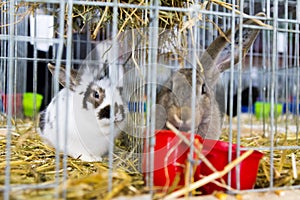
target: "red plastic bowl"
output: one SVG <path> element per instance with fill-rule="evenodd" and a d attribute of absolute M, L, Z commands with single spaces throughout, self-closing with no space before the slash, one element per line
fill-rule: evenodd
<path fill-rule="evenodd" d="M 184 175 L 186 164 L 190 150 L 189 146 L 184 143 L 176 134 L 169 130 L 158 130 L 155 135 L 156 142 L 154 148 L 154 165 L 153 180 L 154 186 L 167 187 L 174 186 L 174 181 L 178 179 L 177 187 L 184 186 Z M 199 135 L 195 135 L 195 140 L 198 139 L 203 145 L 202 152 L 206 157 L 218 171 L 222 171 L 228 163 L 228 157 L 229 143 L 216 140 L 202 139 Z M 262 158 L 263 154 L 255 150 L 253 153 L 240 163 L 240 185 L 239 189 L 252 189 L 255 183 L 260 159 Z M 202 161 L 196 168 L 194 176 L 195 181 L 199 180 L 202 175 L 207 176 L 213 173 Z M 224 191 L 225 189 L 212 183 L 208 183 L 200 188 L 203 194 L 209 194 L 215 191 Z M 142 168 L 145 178 L 149 171 L 148 166 L 147 158 L 149 155 L 149 150 L 145 143 Z M 236 168 L 231 169 L 231 187 L 236 188 L 237 190 L 236 173 Z M 237 152 L 236 150 L 237 146 L 236 144 L 232 144 L 232 160 L 236 159 Z M 227 174 L 222 177 L 226 184 L 228 184 L 227 179 Z M 189 139 L 190 139 L 190 133 L 181 133 Z M 245 151 L 241 151 L 242 155 Z"/>
<path fill-rule="evenodd" d="M 204 140 L 203 147 L 203 152 L 208 160 L 212 163 L 215 168 L 219 171 L 223 170 L 228 163 L 228 157 L 229 143 L 227 142 L 212 140 Z M 240 190 L 252 189 L 255 183 L 258 169 L 260 159 L 263 157 L 263 153 L 255 151 L 253 153 L 240 163 Z M 208 183 L 199 189 L 205 194 L 210 194 L 215 191 L 225 191 L 225 188 L 220 187 L 213 183 Z M 236 168 L 231 169 L 231 187 L 237 189 Z M 200 165 L 201 170 L 200 174 L 205 176 L 209 175 L 213 172 L 202 162 Z M 232 143 L 232 160 L 236 159 L 237 153 L 237 145 Z M 224 181 L 228 184 L 227 178 L 228 174 L 222 177 Z M 195 175 L 195 180 L 199 180 L 200 176 L 199 173 Z M 242 150 L 239 155 L 241 155 L 247 151 Z"/>
<path fill-rule="evenodd" d="M 155 135 L 156 141 L 154 148 L 154 178 L 153 176 L 154 185 L 157 186 L 167 187 L 173 185 L 175 180 L 178 179 L 179 181 L 176 186 L 180 186 L 184 185 L 184 173 L 185 167 L 190 149 L 189 146 L 184 143 L 176 134 L 169 130 L 158 130 Z M 149 154 L 149 150 L 145 145 L 144 147 L 143 167 L 144 177 L 147 173 L 147 167 L 148 165 L 146 159 Z M 181 133 L 189 139 L 190 139 L 190 134 L 186 133 Z M 198 134 L 194 137 L 197 138 L 202 143 L 202 139 Z"/>

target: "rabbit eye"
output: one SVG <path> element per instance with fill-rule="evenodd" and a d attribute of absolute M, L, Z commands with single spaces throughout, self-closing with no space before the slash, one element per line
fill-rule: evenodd
<path fill-rule="evenodd" d="M 99 92 L 98 91 L 94 91 L 93 93 L 93 97 L 96 99 L 99 99 L 100 97 Z"/>
<path fill-rule="evenodd" d="M 203 84 L 202 87 L 201 94 L 203 95 L 207 93 L 207 88 L 205 84 Z"/>

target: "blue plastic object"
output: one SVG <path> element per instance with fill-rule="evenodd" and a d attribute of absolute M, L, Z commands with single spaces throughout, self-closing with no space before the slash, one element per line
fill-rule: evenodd
<path fill-rule="evenodd" d="M 250 113 L 248 112 L 253 113 L 255 112 L 254 108 L 254 104 L 252 107 L 252 109 L 250 112 L 250 107 L 248 106 L 242 106 L 241 108 L 241 112 L 244 113 Z"/>
<path fill-rule="evenodd" d="M 146 102 L 128 102 L 128 106 L 129 112 L 146 112 Z"/>
<path fill-rule="evenodd" d="M 293 114 L 297 114 L 297 108 L 300 114 L 300 104 L 298 105 L 298 109 L 296 103 L 287 103 L 289 104 L 284 103 L 283 106 L 283 112 L 286 113 L 288 112 L 286 111 L 288 111 Z"/>
<path fill-rule="evenodd" d="M 4 109 L 2 99 L 0 99 L 0 112 L 4 112 Z"/>

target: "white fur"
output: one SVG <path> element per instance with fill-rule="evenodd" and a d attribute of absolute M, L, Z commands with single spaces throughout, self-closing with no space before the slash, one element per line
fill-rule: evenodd
<path fill-rule="evenodd" d="M 118 90 L 113 91 L 111 87 L 109 79 L 106 78 L 99 81 L 96 81 L 95 84 L 104 88 L 105 88 L 106 97 L 101 105 L 96 109 L 94 109 L 92 104 L 88 102 L 87 109 L 83 108 L 83 104 L 82 104 L 84 96 L 82 93 L 86 90 L 88 84 L 85 79 L 82 84 L 75 88 L 75 91 L 68 90 L 65 88 L 60 91 L 51 102 L 45 111 L 45 125 L 43 130 L 41 133 L 42 138 L 49 144 L 54 147 L 74 158 L 79 158 L 84 161 L 101 161 L 103 154 L 107 152 L 109 145 L 113 145 L 114 141 L 110 141 L 110 119 L 105 119 L 99 120 L 97 116 L 98 111 L 106 106 L 111 104 L 112 99 L 120 105 L 123 105 L 121 97 Z M 115 120 L 114 137 L 118 135 L 124 126 L 125 118 L 123 121 Z M 116 118 L 121 118 L 117 114 Z M 58 114 L 56 111 L 58 105 Z M 67 94 L 68 96 L 68 103 L 67 100 Z"/>

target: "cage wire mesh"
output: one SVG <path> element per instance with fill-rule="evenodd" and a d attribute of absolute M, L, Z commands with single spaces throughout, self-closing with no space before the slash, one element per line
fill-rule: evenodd
<path fill-rule="evenodd" d="M 211 194 L 215 189 L 234 193 L 253 192 L 299 188 L 299 143 L 298 139 L 300 102 L 299 87 L 300 76 L 299 63 L 299 38 L 300 0 L 278 1 L 204 1 L 194 3 L 181 1 L 171 3 L 167 1 L 134 1 L 130 3 L 119 1 L 69 1 L 65 2 L 53 1 L 46 2 L 5 0 L 1 2 L 0 29 L 1 54 L 0 69 L 0 92 L 1 190 L 4 199 L 51 198 L 65 198 L 110 199 L 116 196 L 150 194 L 149 198 L 174 198 L 185 195 Z M 168 91 L 177 85 L 182 86 L 189 84 L 188 89 L 179 94 L 172 91 L 177 96 L 186 95 L 189 103 L 184 109 L 190 112 L 189 127 L 181 129 L 175 123 L 187 117 L 183 114 L 170 125 L 165 122 L 170 118 L 166 108 L 157 103 L 162 91 Z M 227 35 L 232 39 L 220 56 L 220 60 L 228 59 L 227 70 L 210 76 L 206 64 L 214 60 L 202 59 L 206 49 L 230 28 L 238 30 Z M 210 103 L 204 111 L 206 121 L 198 124 L 199 113 L 196 108 L 200 100 L 198 89 L 205 95 L 212 88 L 217 104 Z M 216 106 L 220 109 L 220 137 L 204 140 L 199 135 L 219 128 L 217 121 L 212 115 Z M 253 30 L 261 30 L 242 61 L 234 65 L 235 60 L 242 57 L 247 48 L 240 50 Z M 103 151 L 94 153 L 95 159 L 85 161 L 85 155 L 75 152 L 82 145 L 88 152 L 103 147 Z M 178 80 L 183 82 L 169 84 L 168 79 L 174 78 L 180 69 L 190 69 L 188 81 L 180 76 Z M 52 139 L 52 146 L 42 139 L 41 130 L 53 130 L 47 139 Z M 94 138 L 88 136 L 99 130 L 117 133 Z M 251 158 L 244 157 L 251 153 L 259 162 L 257 174 L 255 164 L 246 164 Z M 208 126 L 199 131 L 192 128 L 208 122 Z M 204 77 L 204 83 L 199 89 L 199 76 Z M 53 63 L 52 74 L 48 70 L 47 63 Z M 158 129 L 172 129 L 171 133 L 167 131 L 159 133 Z M 224 166 L 214 160 L 214 156 L 223 161 Z M 79 136 L 72 135 L 74 129 L 79 130 Z M 211 174 L 216 175 L 219 170 L 222 174 L 211 179 Z M 105 96 L 101 101 L 97 101 L 103 92 Z M 266 15 L 255 15 L 262 11 Z M 246 23 L 250 18 L 255 22 Z M 91 107 L 99 110 L 92 112 Z M 223 171 L 234 167 L 232 171 Z M 83 80 L 90 80 L 87 85 Z M 59 82 L 67 88 L 60 87 Z M 212 54 L 219 50 L 213 49 Z M 213 88 L 209 83 L 216 84 Z M 236 157 L 241 164 L 236 163 Z M 118 100 L 119 93 L 122 100 Z"/>

